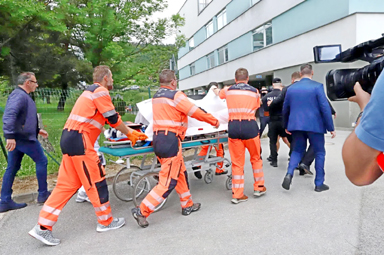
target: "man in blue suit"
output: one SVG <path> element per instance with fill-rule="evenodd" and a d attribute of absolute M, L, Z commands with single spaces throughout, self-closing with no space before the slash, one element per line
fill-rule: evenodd
<path fill-rule="evenodd" d="M 283 108 L 283 116 L 284 126 L 288 134 L 292 134 L 293 145 L 293 150 L 289 164 L 287 173 L 285 177 L 282 185 L 284 189 L 289 190 L 295 168 L 298 166 L 306 149 L 308 139 L 315 151 L 316 158 L 315 165 L 316 172 L 315 185 L 315 191 L 320 192 L 330 189 L 324 182 L 325 144 L 324 134 L 328 131 L 332 133 L 332 138 L 336 137 L 330 108 L 324 91 L 323 84 L 316 82 L 312 80 L 313 74 L 312 66 L 308 63 L 300 67 L 301 80 L 291 86 L 287 92 Z"/>

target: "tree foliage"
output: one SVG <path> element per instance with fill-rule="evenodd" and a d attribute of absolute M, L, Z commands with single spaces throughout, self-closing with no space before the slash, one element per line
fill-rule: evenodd
<path fill-rule="evenodd" d="M 101 64 L 109 65 L 113 71 L 116 84 L 127 84 L 133 81 L 139 85 L 146 85 L 149 78 L 157 76 L 157 72 L 168 65 L 168 61 L 177 50 L 177 45 L 170 46 L 162 45 L 163 39 L 174 33 L 183 22 L 179 14 L 167 19 L 154 20 L 152 16 L 155 12 L 164 10 L 167 5 L 165 0 L 30 0 L 0 0 L 0 76 L 7 76 L 14 82 L 17 75 L 22 71 L 34 71 L 39 81 L 39 85 L 45 87 L 63 87 L 74 86 L 80 81 L 92 82 L 92 68 Z"/>

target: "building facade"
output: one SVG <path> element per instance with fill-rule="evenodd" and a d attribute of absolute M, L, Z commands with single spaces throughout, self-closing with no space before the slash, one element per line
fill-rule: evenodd
<path fill-rule="evenodd" d="M 341 63 L 319 64 L 314 64 L 313 47 L 319 45 L 342 44 L 342 51 L 365 41 L 380 38 L 384 32 L 384 0 L 186 0 L 179 13 L 186 21 L 180 32 L 188 39 L 185 47 L 180 48 L 178 56 L 179 84 L 181 90 L 191 90 L 208 85 L 212 80 L 225 85 L 233 84 L 235 70 L 240 67 L 248 68 L 250 76 L 250 84 L 256 87 L 267 86 L 271 85 L 272 77 L 280 77 L 285 85 L 290 84 L 290 75 L 295 71 L 299 71 L 299 66 L 304 63 L 313 63 L 315 75 L 314 79 L 325 84 L 325 77 L 327 72 L 332 69 L 347 68 L 359 68 L 369 63 L 360 61 L 348 64 Z M 350 128 L 359 111 L 357 106 L 345 101 L 332 103 L 337 112 L 336 126 L 340 128 Z"/>

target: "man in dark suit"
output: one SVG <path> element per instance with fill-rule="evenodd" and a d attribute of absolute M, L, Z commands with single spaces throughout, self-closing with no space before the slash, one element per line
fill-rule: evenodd
<path fill-rule="evenodd" d="M 327 131 L 331 132 L 333 139 L 336 134 L 334 127 L 330 108 L 324 91 L 323 84 L 313 81 L 312 82 L 313 72 L 311 64 L 306 64 L 300 67 L 301 80 L 291 86 L 287 92 L 283 107 L 283 116 L 284 126 L 288 134 L 292 134 L 293 144 L 291 159 L 289 163 L 288 170 L 282 185 L 284 189 L 289 190 L 293 175 L 294 170 L 299 164 L 306 149 L 308 140 L 314 149 L 316 157 L 315 167 L 316 171 L 315 186 L 315 191 L 320 192 L 330 189 L 324 182 L 325 142 L 324 135 Z"/>

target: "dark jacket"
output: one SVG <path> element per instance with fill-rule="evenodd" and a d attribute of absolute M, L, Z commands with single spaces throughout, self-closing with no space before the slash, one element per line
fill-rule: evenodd
<path fill-rule="evenodd" d="M 270 121 L 281 121 L 282 119 L 282 107 L 280 108 L 272 108 L 268 106 L 268 101 L 273 101 L 283 92 L 279 89 L 274 89 L 266 95 L 262 100 L 263 100 L 263 105 L 268 109 L 270 117 Z"/>
<path fill-rule="evenodd" d="M 5 109 L 3 117 L 3 127 L 4 137 L 7 139 L 25 140 L 29 140 L 36 141 L 39 130 L 38 127 L 37 111 L 35 103 L 27 92 L 19 87 L 12 92 L 8 98 Z"/>
<path fill-rule="evenodd" d="M 277 112 L 280 108 L 281 112 L 283 108 L 283 105 L 286 95 L 288 88 L 293 85 L 291 84 L 292 85 L 285 86 L 282 90 L 279 96 L 273 100 L 269 107 L 269 110 L 272 111 L 276 110 Z M 331 112 L 333 116 L 334 114 L 335 116 L 336 112 L 329 100 L 327 99 L 329 104 L 331 108 Z"/>
<path fill-rule="evenodd" d="M 288 90 L 284 102 L 283 109 L 284 127 L 289 131 L 303 131 L 319 133 L 326 133 L 326 131 L 334 131 L 334 127 L 331 113 L 331 109 L 325 95 L 323 84 L 317 82 L 307 78 L 303 78 L 301 81 L 294 83 Z"/>

